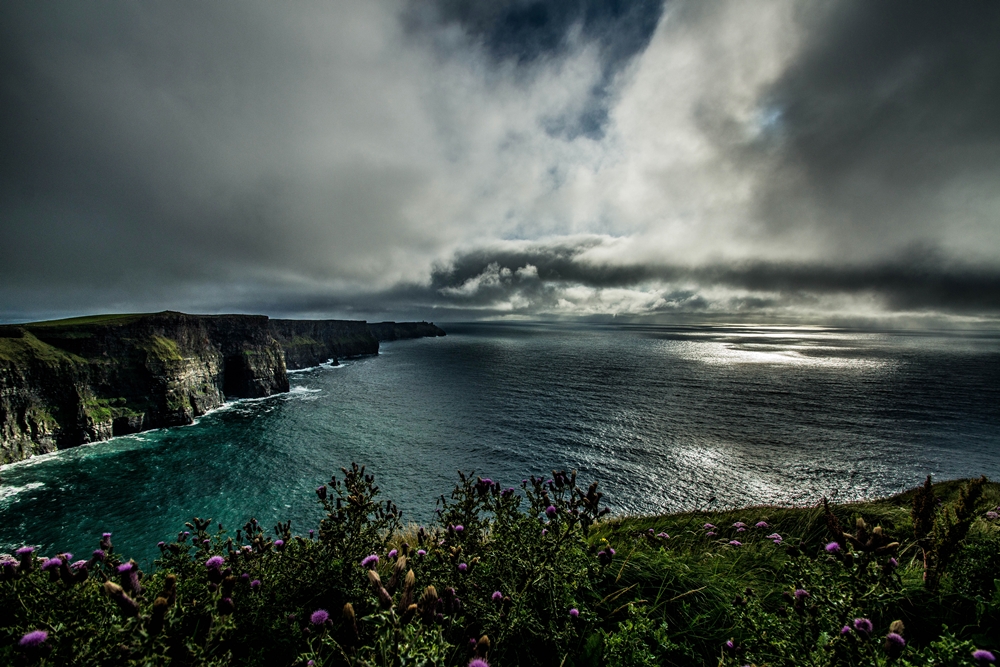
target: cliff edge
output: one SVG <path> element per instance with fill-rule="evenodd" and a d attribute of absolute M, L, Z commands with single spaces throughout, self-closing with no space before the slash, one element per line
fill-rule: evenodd
<path fill-rule="evenodd" d="M 287 371 L 316 365 L 332 359 L 378 353 L 378 341 L 445 334 L 428 323 L 384 323 L 370 326 L 364 321 L 308 320 L 274 320 L 258 315 L 199 316 L 167 311 L 154 314 L 112 315 L 15 325 L 0 325 L 0 465 L 55 450 L 160 427 L 190 424 L 195 418 L 231 399 L 261 397 L 289 391 Z"/>

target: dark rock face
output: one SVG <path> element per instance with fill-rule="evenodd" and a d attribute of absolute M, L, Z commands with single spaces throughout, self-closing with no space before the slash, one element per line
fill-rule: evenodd
<path fill-rule="evenodd" d="M 0 327 L 0 465 L 55 450 L 155 428 L 186 424 L 229 399 L 262 397 L 289 391 L 287 370 L 311 367 L 332 359 L 378 353 L 378 341 L 444 335 L 443 331 L 428 323 L 383 323 L 369 326 L 365 321 L 270 320 L 266 316 L 244 315 L 197 316 L 167 311 L 155 314 L 102 316 Z"/>
<path fill-rule="evenodd" d="M 378 353 L 378 341 L 365 321 L 315 320 L 290 320 L 272 319 L 269 323 L 271 333 L 284 350 L 286 366 L 291 370 L 306 368 L 318 365 L 329 360 Z"/>
<path fill-rule="evenodd" d="M 432 323 L 424 322 L 382 322 L 368 325 L 378 342 L 427 337 L 445 336 L 446 332 Z"/>

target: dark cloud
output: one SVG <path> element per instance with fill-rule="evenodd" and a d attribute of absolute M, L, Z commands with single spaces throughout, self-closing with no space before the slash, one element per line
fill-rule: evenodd
<path fill-rule="evenodd" d="M 763 98 L 777 119 L 786 180 L 776 179 L 762 203 L 764 218 L 788 226 L 803 226 L 812 222 L 799 204 L 807 198 L 824 225 L 834 224 L 841 239 L 853 233 L 866 239 L 877 238 L 879 250 L 893 252 L 916 237 L 934 238 L 956 218 L 979 218 L 975 224 L 997 224 L 997 199 L 987 214 L 974 210 L 981 204 L 984 184 L 1000 179 L 1000 6 L 996 3 L 921 3 L 846 1 L 821 5 L 805 4 L 799 12 L 805 31 L 803 50 Z"/>

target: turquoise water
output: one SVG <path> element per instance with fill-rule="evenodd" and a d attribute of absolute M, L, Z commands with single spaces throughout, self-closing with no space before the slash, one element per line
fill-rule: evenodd
<path fill-rule="evenodd" d="M 314 488 L 354 460 L 370 467 L 386 495 L 401 505 L 406 519 L 423 522 L 432 519 L 435 499 L 455 485 L 457 469 L 477 471 L 514 487 L 530 474 L 545 475 L 554 468 L 578 469 L 582 478 L 600 480 L 613 511 L 637 513 L 702 507 L 715 495 L 714 506 L 772 502 L 811 505 L 823 495 L 852 499 L 882 495 L 913 486 L 929 473 L 940 479 L 982 474 L 1000 478 L 1000 338 L 993 334 L 963 335 L 853 332 L 813 328 L 579 326 L 478 324 L 445 326 L 448 337 L 384 343 L 380 355 L 292 374 L 291 394 L 231 403 L 189 426 L 123 437 L 0 468 L 0 552 L 28 544 L 87 555 L 103 531 L 113 532 L 117 549 L 140 560 L 155 558 L 157 541 L 171 539 L 192 516 L 211 517 L 233 530 L 253 515 L 267 526 L 291 518 L 294 532 L 304 533 L 319 522 Z"/>

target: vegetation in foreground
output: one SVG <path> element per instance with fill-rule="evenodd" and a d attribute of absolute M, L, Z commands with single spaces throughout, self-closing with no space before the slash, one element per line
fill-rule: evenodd
<path fill-rule="evenodd" d="M 42 556 L 28 545 L 0 561 L 0 663 L 18 665 L 533 665 L 572 666 L 717 665 L 987 665 L 1000 653 L 1000 487 L 983 479 L 930 485 L 884 501 L 799 509 L 766 507 L 608 520 L 596 484 L 580 488 L 573 473 L 554 472 L 551 479 L 526 479 L 518 490 L 465 474 L 449 498 L 441 497 L 434 526 L 405 526 L 394 504 L 380 499 L 373 477 L 355 465 L 316 490 L 327 515 L 317 530 L 296 536 L 287 522 L 267 531 L 253 519 L 232 535 L 209 520 L 194 519 L 172 542 L 162 544 L 155 571 L 146 574 L 115 551 L 111 534 L 101 535 L 97 550 L 82 560 L 65 553 Z"/>

